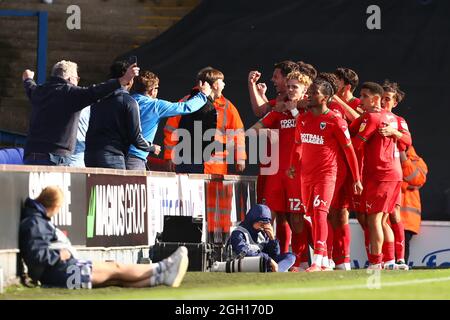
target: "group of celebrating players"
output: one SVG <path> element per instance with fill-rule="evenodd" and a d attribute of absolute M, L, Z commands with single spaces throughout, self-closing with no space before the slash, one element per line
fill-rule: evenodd
<path fill-rule="evenodd" d="M 386 80 L 382 85 L 372 82 L 365 82 L 361 86 L 359 99 L 353 95 L 360 81 L 356 72 L 348 68 L 338 68 L 332 73 L 318 73 L 313 66 L 304 62 L 284 61 L 275 65 L 272 80 L 277 92 L 276 98 L 269 100 L 266 96 L 267 85 L 259 82 L 262 73 L 252 70 L 247 78 L 252 107 L 255 115 L 262 118 L 251 128 L 258 130 L 268 129 L 279 137 L 272 140 L 279 144 L 279 156 L 278 171 L 271 175 L 258 175 L 258 201 L 266 204 L 272 210 L 276 224 L 276 235 L 280 242 L 281 253 L 289 251 L 289 244 L 297 260 L 290 271 L 329 271 L 335 269 L 350 270 L 350 244 L 349 211 L 355 212 L 363 230 L 370 269 L 408 269 L 404 259 L 404 231 L 400 216 L 401 184 L 403 177 L 400 159 L 412 142 L 405 120 L 391 112 L 405 96 L 397 84 Z M 309 266 L 309 243 L 313 246 L 314 252 Z"/>

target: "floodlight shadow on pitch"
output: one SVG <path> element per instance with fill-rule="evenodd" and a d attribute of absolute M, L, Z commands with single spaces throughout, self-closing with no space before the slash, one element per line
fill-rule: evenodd
<path fill-rule="evenodd" d="M 202 220 L 194 218 L 190 216 L 164 216 L 164 223 L 161 241 L 164 242 L 176 242 L 197 243 L 201 243 L 202 233 Z"/>

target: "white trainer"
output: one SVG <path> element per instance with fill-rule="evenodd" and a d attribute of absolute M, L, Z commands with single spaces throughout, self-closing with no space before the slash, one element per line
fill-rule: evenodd
<path fill-rule="evenodd" d="M 334 261 L 331 259 L 329 259 L 328 262 L 329 265 L 328 266 L 329 268 L 334 269 L 335 269 L 336 265 Z"/>
<path fill-rule="evenodd" d="M 350 263 L 343 263 L 336 265 L 335 270 L 340 270 L 349 271 L 351 270 L 351 266 Z"/>
<path fill-rule="evenodd" d="M 377 264 L 369 264 L 368 268 L 366 269 L 371 270 L 381 270 L 383 269 L 381 263 Z"/>
<path fill-rule="evenodd" d="M 397 263 L 396 266 L 397 270 L 402 270 L 406 271 L 409 270 L 409 266 L 407 264 L 403 263 Z"/>
<path fill-rule="evenodd" d="M 185 275 L 188 268 L 188 249 L 184 246 L 180 246 L 174 253 L 167 258 L 162 261 L 162 263 L 165 267 L 165 270 L 163 272 L 163 283 L 168 286 L 175 287 L 179 287 Z"/>
<path fill-rule="evenodd" d="M 397 264 L 393 263 L 384 263 L 383 269 L 386 270 L 397 270 L 398 268 Z"/>

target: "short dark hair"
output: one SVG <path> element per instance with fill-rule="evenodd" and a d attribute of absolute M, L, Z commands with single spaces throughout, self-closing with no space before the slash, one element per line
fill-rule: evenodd
<path fill-rule="evenodd" d="M 405 92 L 403 92 L 400 88 L 399 84 L 395 82 L 390 82 L 390 81 L 386 79 L 382 85 L 384 92 L 390 92 L 395 93 L 394 98 L 395 98 L 397 103 L 399 103 L 403 100 L 405 96 Z"/>
<path fill-rule="evenodd" d="M 343 80 L 345 85 L 350 85 L 351 87 L 351 92 L 353 92 L 358 85 L 359 83 L 359 78 L 357 74 L 354 70 L 348 68 L 344 68 L 340 67 L 342 68 L 337 68 L 334 73 L 338 78 Z"/>
<path fill-rule="evenodd" d="M 382 96 L 384 92 L 383 87 L 378 84 L 374 82 L 366 82 L 362 85 L 361 89 L 366 89 L 370 91 L 373 95 L 379 95 L 380 97 Z"/>
<path fill-rule="evenodd" d="M 284 60 L 286 61 L 279 62 L 274 65 L 274 69 L 279 69 L 284 77 L 288 77 L 286 76 L 293 71 L 299 70 L 298 69 L 298 65 L 294 61 L 288 60 Z"/>
<path fill-rule="evenodd" d="M 313 82 L 316 78 L 318 73 L 316 69 L 310 64 L 306 63 L 303 61 L 298 61 L 297 63 L 298 67 L 298 71 L 310 77 L 310 78 Z"/>
<path fill-rule="evenodd" d="M 159 82 L 159 78 L 153 73 L 149 71 L 145 71 L 141 72 L 139 76 L 135 78 L 135 80 L 133 86 L 133 90 L 139 93 L 143 94 L 148 92 L 157 86 Z"/>
<path fill-rule="evenodd" d="M 120 78 L 125 75 L 126 72 L 129 66 L 129 63 L 125 61 L 115 61 L 110 67 L 110 78 Z"/>
<path fill-rule="evenodd" d="M 325 95 L 329 96 L 331 98 L 338 90 L 338 86 L 337 82 L 338 80 L 336 75 L 332 73 L 320 73 L 317 77 L 314 82 L 318 87 L 321 92 Z"/>
<path fill-rule="evenodd" d="M 212 86 L 214 82 L 215 82 L 219 79 L 224 79 L 224 74 L 220 71 L 209 66 L 202 69 L 198 72 L 196 80 L 198 81 L 207 82 Z"/>

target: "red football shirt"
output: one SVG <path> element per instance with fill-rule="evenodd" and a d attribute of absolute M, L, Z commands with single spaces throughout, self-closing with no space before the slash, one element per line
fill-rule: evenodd
<path fill-rule="evenodd" d="M 311 112 L 304 113 L 297 118 L 296 137 L 300 137 L 300 141 L 295 141 L 301 145 L 301 157 L 300 161 L 301 171 L 301 180 L 307 183 L 322 181 L 335 181 L 337 172 L 337 159 L 341 145 L 345 146 L 351 143 L 351 139 L 348 130 L 346 122 L 333 111 L 331 110 L 321 115 L 316 116 Z"/>
<path fill-rule="evenodd" d="M 399 154 L 396 144 L 396 139 L 392 137 L 384 137 L 377 130 L 388 125 L 393 125 L 397 123 L 397 119 L 395 115 L 388 111 L 382 110 L 381 112 L 367 113 L 361 116 L 361 122 L 359 131 L 354 140 L 354 145 L 355 149 L 359 149 L 364 143 L 364 156 L 363 177 L 373 179 L 377 181 L 402 181 L 402 171 L 398 160 Z"/>
<path fill-rule="evenodd" d="M 352 121 L 350 125 L 349 126 L 349 131 L 352 137 L 356 136 L 359 130 L 361 123 L 363 119 L 363 115 L 361 115 L 361 116 Z"/>
<path fill-rule="evenodd" d="M 360 99 L 355 97 L 354 97 L 345 103 L 347 103 L 350 107 L 356 111 L 358 107 L 361 103 Z"/>
<path fill-rule="evenodd" d="M 406 123 L 405 119 L 397 115 L 394 116 L 396 116 L 398 125 L 397 130 L 401 132 L 403 136 L 401 140 L 397 141 L 397 146 L 400 151 L 405 151 L 412 144 L 412 140 L 407 123 Z"/>
<path fill-rule="evenodd" d="M 341 118 L 346 119 L 345 114 L 344 108 L 338 103 L 333 101 L 328 105 L 328 107 L 331 111 L 332 110 L 338 114 Z"/>
<path fill-rule="evenodd" d="M 260 120 L 264 127 L 272 129 L 278 129 L 279 135 L 278 145 L 279 147 L 279 171 L 288 169 L 290 164 L 290 152 L 294 143 L 296 120 L 289 111 L 285 112 L 281 112 L 271 111 L 265 117 Z"/>

